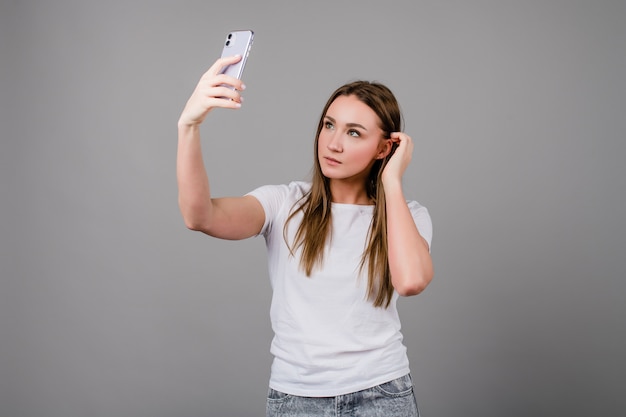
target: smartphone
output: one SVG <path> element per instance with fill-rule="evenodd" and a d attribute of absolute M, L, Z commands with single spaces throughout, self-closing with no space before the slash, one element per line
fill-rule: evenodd
<path fill-rule="evenodd" d="M 242 56 L 242 59 L 237 63 L 224 67 L 220 73 L 227 74 L 240 80 L 253 42 L 254 34 L 253 30 L 238 30 L 228 33 L 225 39 L 221 57 L 225 57 L 237 55 Z"/>

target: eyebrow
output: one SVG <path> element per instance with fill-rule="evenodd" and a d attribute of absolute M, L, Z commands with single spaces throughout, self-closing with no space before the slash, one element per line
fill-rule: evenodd
<path fill-rule="evenodd" d="M 369 130 L 362 125 L 357 123 L 356 123 L 347 123 L 346 126 L 349 127 L 357 127 L 366 131 Z M 326 115 L 325 118 L 330 120 L 332 123 L 336 124 L 336 121 L 333 117 Z"/>

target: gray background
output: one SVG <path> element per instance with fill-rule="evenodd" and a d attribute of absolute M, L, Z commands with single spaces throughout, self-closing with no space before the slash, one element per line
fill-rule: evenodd
<path fill-rule="evenodd" d="M 312 161 L 312 141 L 317 119 L 327 97 L 338 85 L 361 77 L 385 82 L 396 92 L 417 148 L 405 179 L 406 195 L 429 207 L 434 223 L 435 280 L 424 294 L 399 303 L 418 399 L 423 416 L 549 416 L 624 415 L 626 384 L 626 254 L 626 170 L 621 161 L 626 154 L 626 1 L 313 1 L 308 3 L 271 1 L 2 1 L 0 6 L 1 170 L 1 305 L 0 415 L 10 417 L 132 417 L 263 416 L 270 362 L 269 287 L 262 239 L 225 243 L 186 230 L 178 212 L 175 176 L 176 124 L 180 111 L 200 76 L 219 54 L 224 36 L 231 29 L 253 28 L 257 36 L 244 78 L 248 87 L 243 110 L 213 112 L 203 128 L 206 159 L 215 195 L 240 195 L 260 185 L 307 178 Z"/>

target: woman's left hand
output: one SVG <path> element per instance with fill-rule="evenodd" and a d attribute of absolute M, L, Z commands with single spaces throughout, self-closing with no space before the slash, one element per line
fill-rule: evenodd
<path fill-rule="evenodd" d="M 412 158 L 413 144 L 411 137 L 402 132 L 392 132 L 389 139 L 394 143 L 398 145 L 394 153 L 386 165 L 383 172 L 382 177 L 383 183 L 392 180 L 400 181 L 404 173 Z"/>

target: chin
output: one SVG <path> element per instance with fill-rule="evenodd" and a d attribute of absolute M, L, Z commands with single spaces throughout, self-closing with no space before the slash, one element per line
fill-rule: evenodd
<path fill-rule="evenodd" d="M 322 175 L 327 178 L 330 179 L 340 179 L 344 177 L 336 172 L 333 172 L 333 170 L 327 169 L 322 168 L 321 171 Z"/>

